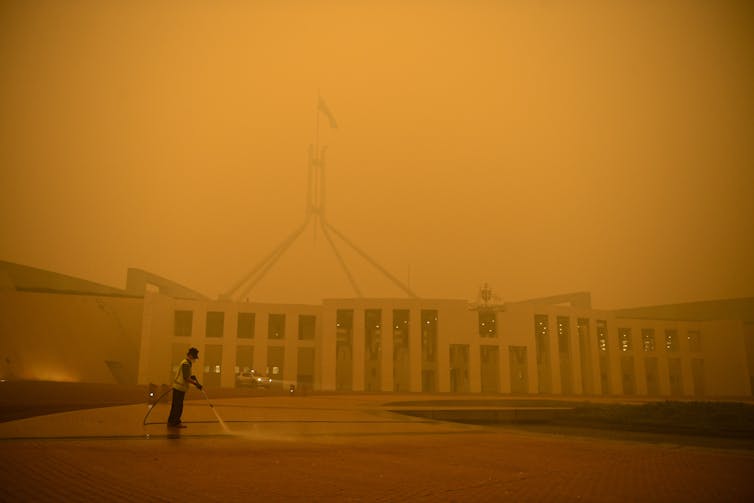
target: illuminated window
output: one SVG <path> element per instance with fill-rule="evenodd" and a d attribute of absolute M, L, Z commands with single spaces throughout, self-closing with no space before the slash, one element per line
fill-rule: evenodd
<path fill-rule="evenodd" d="M 603 352 L 607 352 L 608 348 L 608 342 L 607 325 L 606 321 L 602 320 L 597 320 L 597 337 L 598 349 Z"/>
<path fill-rule="evenodd" d="M 557 317 L 558 331 L 558 335 L 559 353 L 570 353 L 570 319 L 567 317 Z"/>
<path fill-rule="evenodd" d="M 204 347 L 203 357 L 201 361 L 203 364 L 203 380 L 200 379 L 203 385 L 211 387 L 219 387 L 221 383 L 221 372 L 223 357 L 223 344 L 206 344 Z"/>
<path fill-rule="evenodd" d="M 547 315 L 535 315 L 535 341 L 538 364 L 545 364 L 549 365 L 549 348 L 548 331 L 549 333 L 548 319 Z"/>
<path fill-rule="evenodd" d="M 600 385 L 601 393 L 605 395 L 611 393 L 610 364 L 610 359 L 609 359 L 607 322 L 604 320 L 597 320 L 597 338 L 598 348 L 600 352 L 599 360 L 600 376 Z"/>
<path fill-rule="evenodd" d="M 282 378 L 285 374 L 285 347 L 269 345 L 267 349 L 267 362 L 265 371 L 268 377 L 275 378 L 271 385 L 274 388 L 282 388 Z"/>
<path fill-rule="evenodd" d="M 619 328 L 618 331 L 619 345 L 619 349 L 624 352 L 632 351 L 632 345 L 631 328 Z"/>
<path fill-rule="evenodd" d="M 538 379 L 538 392 L 543 393 L 551 393 L 551 387 L 550 351 L 548 315 L 534 315 L 535 346 L 537 367 Z"/>
<path fill-rule="evenodd" d="M 393 321 L 394 329 L 393 333 L 394 337 L 394 350 L 399 350 L 397 349 L 408 351 L 409 345 L 409 310 L 394 310 L 393 315 Z"/>
<path fill-rule="evenodd" d="M 496 333 L 497 329 L 496 324 L 496 316 L 494 311 L 479 311 L 478 316 L 478 332 L 481 337 L 496 337 Z"/>
<path fill-rule="evenodd" d="M 438 333 L 438 318 L 436 310 L 421 310 L 422 326 L 421 340 L 422 352 L 422 361 L 436 361 L 436 352 Z"/>
<path fill-rule="evenodd" d="M 694 352 L 702 352 L 701 333 L 697 330 L 688 330 L 687 336 L 689 347 L 689 351 Z"/>
<path fill-rule="evenodd" d="M 655 333 L 654 329 L 642 329 L 642 348 L 644 352 L 655 352 Z"/>
<path fill-rule="evenodd" d="M 285 314 L 270 314 L 268 318 L 268 339 L 283 339 L 285 336 Z"/>
<path fill-rule="evenodd" d="M 337 310 L 336 323 L 336 340 L 337 344 L 348 347 L 350 353 L 353 343 L 353 324 L 354 314 L 353 310 Z"/>
<path fill-rule="evenodd" d="M 678 335 L 677 330 L 673 329 L 666 329 L 665 332 L 665 348 L 667 352 L 674 352 L 679 350 L 678 343 Z"/>
<path fill-rule="evenodd" d="M 556 318 L 557 323 L 558 337 L 559 356 L 561 379 L 561 392 L 564 394 L 570 394 L 573 392 L 572 379 L 571 356 L 570 349 L 570 318 L 560 316 Z"/>

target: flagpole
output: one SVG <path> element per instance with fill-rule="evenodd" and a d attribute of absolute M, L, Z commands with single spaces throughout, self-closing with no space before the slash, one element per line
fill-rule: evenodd
<path fill-rule="evenodd" d="M 319 142 L 320 114 L 326 114 L 331 129 L 337 129 L 337 122 L 321 97 L 319 88 L 315 124 L 315 145 L 310 144 L 309 159 L 309 178 L 307 210 L 305 221 L 266 257 L 220 298 L 229 298 L 246 285 L 241 294 L 241 298 L 245 297 L 263 278 L 270 269 L 277 263 L 306 228 L 314 218 L 313 228 L 315 244 L 316 240 L 318 223 L 326 240 L 330 245 L 341 267 L 358 297 L 363 297 L 362 293 L 332 236 L 338 238 L 388 279 L 412 298 L 417 298 L 411 289 L 411 265 L 409 264 L 407 274 L 407 286 L 389 272 L 343 234 L 331 225 L 325 215 L 325 171 L 327 146 L 320 148 Z"/>
<path fill-rule="evenodd" d="M 318 88 L 318 94 L 316 110 L 316 117 L 315 140 L 315 154 L 318 159 L 319 145 L 319 124 L 320 110 L 321 94 Z"/>
<path fill-rule="evenodd" d="M 316 243 L 317 227 L 318 221 L 321 221 L 320 208 L 321 174 L 320 175 L 321 168 L 320 164 L 319 143 L 320 105 L 321 97 L 320 89 L 318 87 L 317 96 L 315 131 L 315 143 L 312 160 L 313 166 L 315 185 L 313 197 L 315 198 L 315 215 L 315 221 L 313 225 L 313 238 Z"/>

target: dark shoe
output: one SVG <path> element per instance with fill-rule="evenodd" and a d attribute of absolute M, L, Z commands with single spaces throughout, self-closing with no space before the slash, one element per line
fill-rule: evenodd
<path fill-rule="evenodd" d="M 187 426 L 182 423 L 178 423 L 176 424 L 168 424 L 168 427 L 171 428 L 187 428 Z"/>

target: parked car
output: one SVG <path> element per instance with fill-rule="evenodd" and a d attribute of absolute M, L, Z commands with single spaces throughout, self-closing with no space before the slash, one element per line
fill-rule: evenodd
<path fill-rule="evenodd" d="M 259 374 L 253 369 L 249 370 L 246 370 L 240 373 L 236 377 L 237 386 L 257 387 L 266 388 L 270 386 L 272 379 L 267 376 Z"/>

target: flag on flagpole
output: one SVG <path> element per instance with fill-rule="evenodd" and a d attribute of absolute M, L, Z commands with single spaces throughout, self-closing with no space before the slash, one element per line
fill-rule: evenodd
<path fill-rule="evenodd" d="M 322 113 L 328 118 L 329 122 L 331 128 L 337 129 L 337 123 L 335 119 L 324 100 L 319 96 L 318 110 Z"/>

